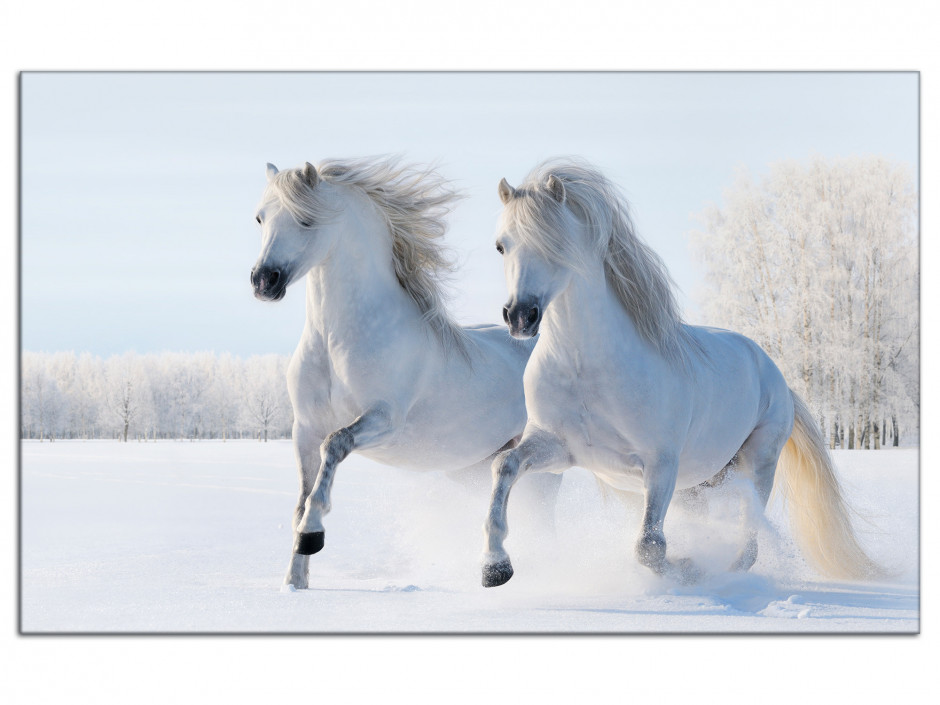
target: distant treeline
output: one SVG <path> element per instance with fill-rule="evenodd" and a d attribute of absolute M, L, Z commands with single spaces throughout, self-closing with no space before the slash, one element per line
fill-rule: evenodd
<path fill-rule="evenodd" d="M 27 439 L 115 439 L 124 440 L 290 438 L 293 415 L 286 388 L 285 372 L 289 357 L 276 355 L 256 356 L 242 359 L 226 354 L 199 353 L 123 354 L 104 359 L 88 354 L 23 352 L 21 370 L 21 437 Z"/>

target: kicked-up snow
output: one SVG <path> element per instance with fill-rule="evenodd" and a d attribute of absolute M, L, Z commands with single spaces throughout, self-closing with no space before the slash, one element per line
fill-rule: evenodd
<path fill-rule="evenodd" d="M 310 590 L 292 592 L 281 589 L 292 541 L 290 519 L 297 492 L 296 471 L 290 442 L 23 442 L 21 448 L 21 630 L 26 633 L 204 632 L 421 633 L 576 632 L 580 633 L 797 632 L 919 632 L 918 555 L 918 450 L 836 451 L 835 459 L 845 491 L 858 512 L 856 526 L 866 548 L 890 575 L 875 583 L 833 582 L 813 573 L 794 546 L 781 505 L 773 503 L 761 530 L 759 560 L 748 574 L 726 570 L 739 547 L 738 498 L 734 483 L 711 496 L 706 506 L 672 503 L 665 528 L 671 558 L 691 558 L 703 576 L 689 586 L 655 576 L 634 560 L 633 546 L 640 519 L 639 502 L 602 493 L 590 474 L 576 468 L 565 473 L 552 530 L 521 480 L 509 503 L 511 533 L 507 542 L 516 575 L 503 587 L 486 589 L 480 585 L 481 530 L 488 502 L 488 477 L 461 485 L 437 473 L 421 474 L 381 466 L 353 454 L 338 469 L 324 550 L 310 558 Z"/>

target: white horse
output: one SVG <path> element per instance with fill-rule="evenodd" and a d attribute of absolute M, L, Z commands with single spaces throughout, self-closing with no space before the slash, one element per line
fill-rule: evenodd
<path fill-rule="evenodd" d="M 388 465 L 424 470 L 458 470 L 483 463 L 487 468 L 495 453 L 517 441 L 526 419 L 521 376 L 533 344 L 512 339 L 502 326 L 458 327 L 446 313 L 439 280 L 450 266 L 438 241 L 445 231 L 444 217 L 458 197 L 435 172 L 400 167 L 392 160 L 329 161 L 281 172 L 267 164 L 268 183 L 255 217 L 262 230 L 262 250 L 250 276 L 257 299 L 279 301 L 290 284 L 306 276 L 306 326 L 286 373 L 294 413 L 293 442 L 300 473 L 300 497 L 292 520 L 296 539 L 284 586 L 307 588 L 309 556 L 324 547 L 323 517 L 330 509 L 330 491 L 337 465 L 353 450 Z M 541 488 L 547 503 L 556 492 L 561 478 Z"/>
<path fill-rule="evenodd" d="M 664 264 L 635 234 L 625 199 L 605 177 L 578 159 L 539 165 L 516 190 L 503 179 L 498 190 L 505 207 L 498 228 L 497 250 L 502 253 L 510 298 L 502 314 L 513 336 L 525 339 L 540 334 L 524 375 L 528 421 L 519 445 L 498 455 L 493 464 L 493 494 L 484 530 L 483 585 L 503 585 L 514 572 L 504 545 L 508 493 L 523 473 L 561 471 L 577 464 L 616 489 L 644 494 L 644 513 L 635 552 L 639 561 L 655 572 L 693 581 L 696 571 L 689 561 L 667 561 L 663 521 L 675 489 L 717 485 L 730 470 L 752 480 L 762 513 L 776 481 L 789 501 L 797 541 L 805 553 L 822 572 L 841 578 L 863 578 L 878 570 L 857 543 L 823 437 L 806 406 L 788 387 L 780 371 L 756 343 L 734 332 L 682 324 Z M 757 558 L 757 531 L 750 525 L 745 544 L 732 568 L 746 571 Z"/>

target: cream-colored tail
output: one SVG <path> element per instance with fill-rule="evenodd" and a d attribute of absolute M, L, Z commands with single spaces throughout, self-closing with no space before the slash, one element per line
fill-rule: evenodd
<path fill-rule="evenodd" d="M 821 431 L 804 402 L 791 390 L 795 410 L 794 429 L 780 456 L 774 482 L 774 493 L 781 492 L 789 507 L 790 518 L 795 538 L 805 556 L 826 576 L 842 579 L 871 579 L 883 574 L 882 569 L 869 558 L 859 544 L 851 524 L 851 512 L 843 496 L 834 471 L 832 460 Z"/>

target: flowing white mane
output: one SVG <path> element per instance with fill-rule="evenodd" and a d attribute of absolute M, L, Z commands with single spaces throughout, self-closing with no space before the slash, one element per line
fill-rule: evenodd
<path fill-rule="evenodd" d="M 467 332 L 453 320 L 445 307 L 446 299 L 444 288 L 447 276 L 454 270 L 454 265 L 440 241 L 446 231 L 446 216 L 461 197 L 435 169 L 399 164 L 396 158 L 366 158 L 353 160 L 324 160 L 317 167 L 318 175 L 326 181 L 360 188 L 376 205 L 384 215 L 392 238 L 393 265 L 399 283 L 414 301 L 446 350 L 457 350 L 465 355 L 468 342 Z M 331 207 L 319 194 L 316 188 L 311 189 L 303 179 L 301 169 L 288 169 L 275 174 L 271 183 L 285 208 L 298 220 L 314 222 L 331 217 Z"/>
<path fill-rule="evenodd" d="M 573 158 L 545 161 L 533 169 L 506 205 L 503 221 L 527 244 L 548 260 L 584 271 L 587 255 L 566 230 L 562 207 L 547 186 L 550 175 L 561 181 L 564 187 L 565 203 L 586 227 L 595 253 L 603 259 L 608 282 L 630 316 L 642 337 L 657 347 L 664 356 L 685 363 L 687 351 L 700 349 L 683 323 L 673 291 L 673 282 L 661 258 L 637 236 L 627 201 L 614 184 L 586 162 Z"/>

